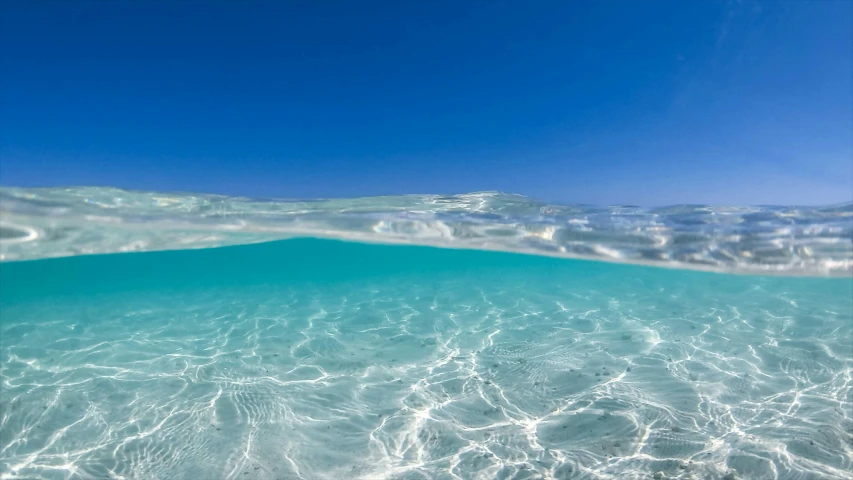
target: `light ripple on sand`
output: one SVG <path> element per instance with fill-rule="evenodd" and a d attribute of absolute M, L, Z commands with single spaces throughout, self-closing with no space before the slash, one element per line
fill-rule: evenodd
<path fill-rule="evenodd" d="M 668 478 L 717 478 L 734 471 L 742 478 L 845 478 L 853 466 L 853 364 L 850 298 L 785 289 L 759 278 L 731 277 L 740 287 L 722 291 L 652 278 L 609 278 L 608 282 L 564 289 L 559 279 L 534 274 L 500 278 L 444 276 L 419 285 L 407 278 L 380 278 L 336 285 L 264 286 L 172 292 L 115 293 L 97 299 L 62 299 L 2 306 L 0 478 L 481 478 L 647 478 L 659 470 Z"/>

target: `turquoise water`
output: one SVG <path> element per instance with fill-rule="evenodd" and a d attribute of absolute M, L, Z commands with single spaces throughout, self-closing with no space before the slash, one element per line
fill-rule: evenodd
<path fill-rule="evenodd" d="M 853 279 L 735 275 L 496 252 L 369 244 L 317 239 L 296 239 L 221 248 L 71 257 L 0 263 L 0 412 L 0 478 L 250 479 L 707 478 L 849 478 L 853 459 Z"/>
<path fill-rule="evenodd" d="M 496 192 L 325 200 L 266 200 L 83 187 L 50 189 L 0 188 L 0 479 L 665 479 L 841 479 L 853 469 L 853 204 L 824 207 L 717 207 L 694 205 L 663 207 L 556 205 Z"/>

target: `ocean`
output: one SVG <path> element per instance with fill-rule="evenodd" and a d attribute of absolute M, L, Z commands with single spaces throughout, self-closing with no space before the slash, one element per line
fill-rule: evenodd
<path fill-rule="evenodd" d="M 0 479 L 843 479 L 853 471 L 853 204 L 824 207 L 665 207 L 554 205 L 492 191 L 453 196 L 424 195 L 330 200 L 258 200 L 210 195 L 182 195 L 92 188 L 0 190 Z"/>

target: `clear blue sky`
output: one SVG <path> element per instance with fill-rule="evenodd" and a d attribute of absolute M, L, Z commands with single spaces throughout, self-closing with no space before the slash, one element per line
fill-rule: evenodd
<path fill-rule="evenodd" d="M 823 204 L 853 200 L 853 2 L 847 0 L 747 1 L 381 1 L 112 1 L 65 1 L 3 1 L 0 12 L 0 184 L 22 186 L 109 185 L 127 188 L 208 192 L 265 197 L 316 197 L 502 190 L 554 201 L 593 203 Z"/>

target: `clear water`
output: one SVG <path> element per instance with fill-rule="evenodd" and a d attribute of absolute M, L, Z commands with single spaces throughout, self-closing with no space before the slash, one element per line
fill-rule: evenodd
<path fill-rule="evenodd" d="M 846 479 L 853 468 L 853 278 L 849 277 L 850 207 L 825 208 L 823 219 L 783 216 L 755 223 L 790 221 L 788 235 L 772 234 L 778 248 L 789 247 L 784 258 L 757 247 L 739 261 L 720 260 L 712 266 L 799 275 L 740 275 L 491 251 L 301 238 L 216 248 L 74 256 L 79 253 L 116 251 L 134 241 L 143 250 L 267 240 L 254 216 L 239 242 L 219 223 L 151 214 L 143 218 L 129 208 L 109 207 L 113 221 L 93 218 L 82 202 L 43 200 L 57 192 L 27 192 L 33 203 L 11 200 L 8 190 L 2 208 L 4 227 L 0 249 L 7 259 L 0 269 L 0 478 L 251 479 L 506 479 L 571 478 Z M 464 222 L 509 223 L 508 216 L 482 211 L 440 220 L 449 230 L 441 246 L 489 247 L 492 238 L 511 238 L 516 245 L 541 221 L 514 211 L 514 234 L 462 235 Z M 314 222 L 335 223 L 337 232 L 367 231 L 353 217 L 399 227 L 400 216 L 416 209 L 409 204 L 390 217 L 388 208 L 349 218 L 314 216 Z M 588 250 L 619 252 L 635 261 L 619 227 L 589 229 Z M 708 269 L 673 246 L 669 260 L 643 262 Z M 668 214 L 656 213 L 660 236 L 687 235 Z M 701 245 L 724 244 L 720 226 L 689 227 L 706 233 Z M 554 232 L 575 231 L 577 217 L 559 217 Z M 431 244 L 437 238 L 410 233 L 393 240 Z M 587 224 L 607 225 L 603 212 L 587 213 Z M 581 246 L 561 238 L 559 245 Z"/>

